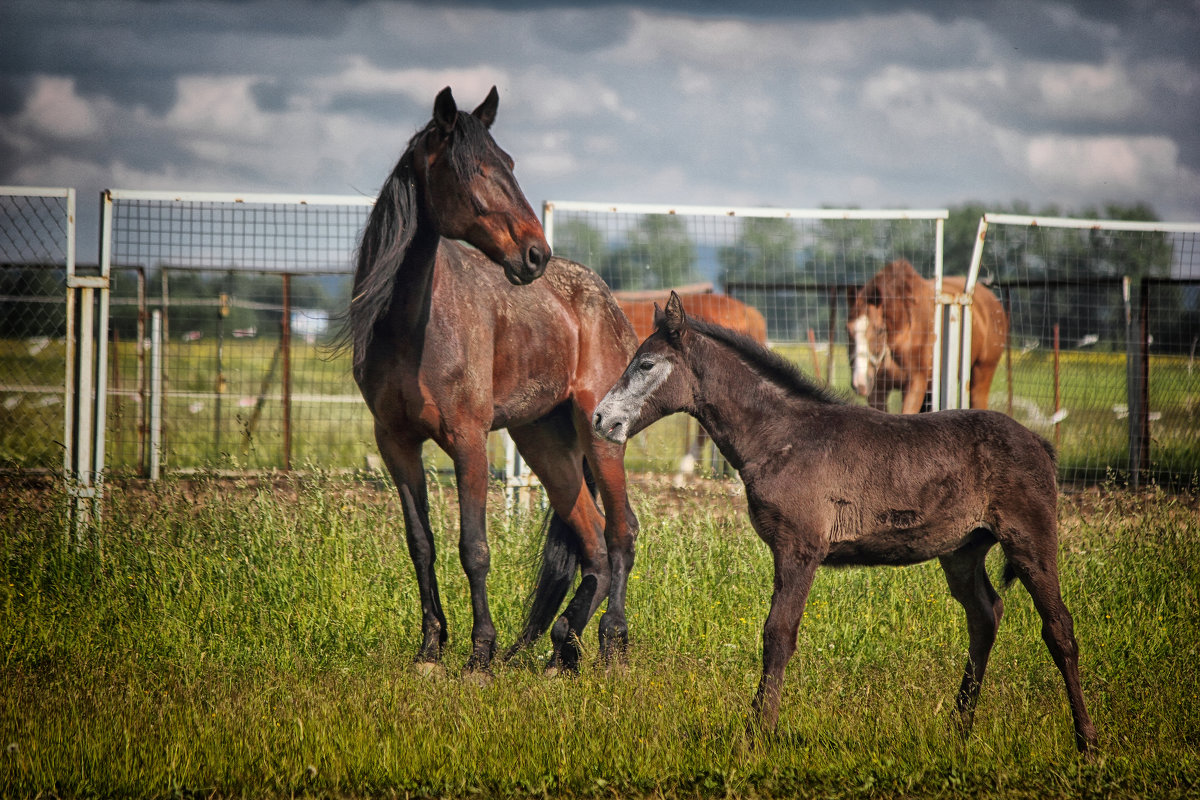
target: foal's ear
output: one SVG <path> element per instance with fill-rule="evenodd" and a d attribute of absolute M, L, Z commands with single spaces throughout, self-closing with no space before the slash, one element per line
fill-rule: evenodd
<path fill-rule="evenodd" d="M 454 129 L 457 119 L 457 107 L 450 88 L 446 86 L 436 97 L 434 107 L 434 120 L 440 130 L 444 135 L 449 133 Z"/>
<path fill-rule="evenodd" d="M 662 324 L 667 333 L 674 339 L 680 338 L 687 329 L 687 319 L 682 302 L 678 294 L 672 290 L 663 314 Z"/>
<path fill-rule="evenodd" d="M 473 115 L 483 123 L 485 127 L 490 129 L 495 120 L 498 106 L 499 97 L 497 89 L 494 85 L 484 101 L 474 110 Z"/>

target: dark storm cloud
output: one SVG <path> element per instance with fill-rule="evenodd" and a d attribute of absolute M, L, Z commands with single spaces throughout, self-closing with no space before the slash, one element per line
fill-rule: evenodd
<path fill-rule="evenodd" d="M 0 182 L 321 192 L 374 191 L 409 135 L 429 118 L 433 95 L 447 83 L 468 108 L 498 83 L 502 100 L 496 135 L 519 161 L 519 176 L 533 200 L 570 198 L 778 205 L 946 205 L 967 197 L 1080 207 L 1110 199 L 1147 200 L 1174 216 L 1200 217 L 1200 53 L 1200 13 L 1195 2 L 908 1 L 650 0 L 641 3 L 472 0 L 432 3 L 259 0 L 187 2 L 0 0 Z"/>

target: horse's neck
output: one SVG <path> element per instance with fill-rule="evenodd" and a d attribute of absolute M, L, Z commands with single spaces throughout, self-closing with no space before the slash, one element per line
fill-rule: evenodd
<path fill-rule="evenodd" d="M 784 414 L 793 415 L 797 407 L 805 407 L 816 402 L 795 395 L 765 378 L 748 364 L 737 352 L 728 346 L 699 336 L 700 346 L 692 348 L 690 354 L 691 367 L 696 376 L 696 403 L 691 412 L 706 430 L 729 463 L 737 470 L 777 448 L 762 422 Z"/>
<path fill-rule="evenodd" d="M 423 328 L 427 321 L 432 301 L 434 278 L 436 269 L 438 250 L 441 238 L 433 224 L 422 214 L 418 214 L 416 231 L 397 272 L 393 292 L 393 300 L 390 308 L 391 326 L 399 332 L 411 327 Z"/>

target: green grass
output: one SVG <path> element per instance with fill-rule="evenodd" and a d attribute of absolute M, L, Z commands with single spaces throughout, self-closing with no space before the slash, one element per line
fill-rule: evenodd
<path fill-rule="evenodd" d="M 545 640 L 483 689 L 457 679 L 468 654 L 469 609 L 455 542 L 456 514 L 448 487 L 433 484 L 433 519 L 439 534 L 439 578 L 452 632 L 445 681 L 422 680 L 411 667 L 419 626 L 417 597 L 396 502 L 388 487 L 315 479 L 266 485 L 199 480 L 109 487 L 102 525 L 78 547 L 64 537 L 63 499 L 53 491 L 4 485 L 0 517 L 0 780 L 4 796 L 338 796 L 827 797 L 1185 797 L 1200 783 L 1197 658 L 1200 555 L 1195 497 L 1095 491 L 1062 499 L 1061 570 L 1081 645 L 1084 691 L 1100 734 L 1100 756 L 1090 765 L 1076 759 L 1063 684 L 1043 645 L 1029 597 L 1018 585 L 1006 594 L 1006 612 L 971 737 L 962 740 L 950 727 L 948 707 L 965 657 L 965 626 L 935 563 L 907 569 L 819 570 L 788 676 L 779 734 L 750 742 L 742 730 L 758 675 L 761 627 L 770 591 L 770 554 L 749 528 L 735 481 L 673 492 L 640 484 L 633 499 L 643 525 L 629 595 L 632 648 L 627 666 L 607 671 L 588 657 L 578 678 L 543 679 Z M 495 494 L 490 519 L 492 606 L 503 645 L 516 636 L 540 533 L 537 516 L 505 517 Z M 583 643 L 595 656 L 594 622 Z"/>

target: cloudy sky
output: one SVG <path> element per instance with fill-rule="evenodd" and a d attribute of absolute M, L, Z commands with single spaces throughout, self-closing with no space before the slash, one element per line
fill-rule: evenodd
<path fill-rule="evenodd" d="M 494 135 L 517 160 L 517 175 L 535 208 L 547 199 L 783 206 L 940 207 L 970 201 L 1078 210 L 1110 203 L 1148 202 L 1162 219 L 1200 220 L 1200 1 L 1059 2 L 943 0 L 935 2 L 736 0 L 657 0 L 653 2 L 352 2 L 276 0 L 153 2 L 146 0 L 4 0 L 0 7 L 0 184 L 74 186 L 80 190 L 81 260 L 94 236 L 96 198 L 101 188 L 374 194 L 414 130 L 429 120 L 435 92 L 450 84 L 461 105 L 472 109 L 495 83 L 502 98 Z"/>

